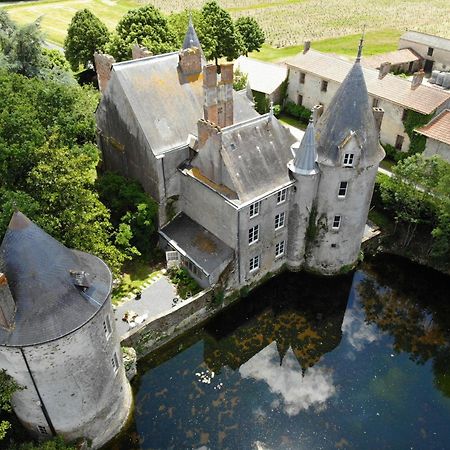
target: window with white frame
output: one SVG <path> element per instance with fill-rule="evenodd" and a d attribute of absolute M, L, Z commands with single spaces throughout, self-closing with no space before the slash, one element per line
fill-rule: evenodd
<path fill-rule="evenodd" d="M 112 333 L 112 329 L 109 316 L 108 314 L 103 322 L 103 327 L 106 339 L 108 340 L 110 337 Z"/>
<path fill-rule="evenodd" d="M 249 229 L 248 236 L 248 243 L 251 244 L 257 242 L 259 238 L 259 225 L 255 225 L 255 226 Z"/>
<path fill-rule="evenodd" d="M 339 187 L 338 193 L 338 197 L 343 198 L 346 196 L 348 186 L 348 182 L 346 181 L 341 181 Z"/>
<path fill-rule="evenodd" d="M 277 243 L 275 247 L 275 257 L 278 258 L 284 255 L 285 247 L 285 241 L 280 241 L 282 242 Z"/>
<path fill-rule="evenodd" d="M 332 229 L 336 230 L 340 228 L 341 220 L 341 216 L 339 215 L 335 215 L 333 219 Z"/>
<path fill-rule="evenodd" d="M 280 204 L 286 201 L 287 195 L 287 188 L 283 189 L 277 193 L 277 204 Z"/>
<path fill-rule="evenodd" d="M 258 255 L 249 259 L 249 271 L 252 272 L 258 270 L 260 267 L 260 256 Z"/>
<path fill-rule="evenodd" d="M 276 215 L 275 218 L 275 230 L 282 228 L 285 224 L 285 212 L 283 212 L 281 213 Z"/>
<path fill-rule="evenodd" d="M 351 167 L 353 166 L 354 156 L 354 154 L 352 153 L 345 153 L 344 155 L 343 164 L 344 166 Z"/>
<path fill-rule="evenodd" d="M 119 367 L 119 362 L 116 351 L 114 353 L 111 359 L 111 364 L 113 368 L 115 374 L 116 372 L 117 374 Z"/>
<path fill-rule="evenodd" d="M 260 201 L 258 201 L 250 205 L 250 218 L 252 218 L 259 215 L 260 209 Z"/>

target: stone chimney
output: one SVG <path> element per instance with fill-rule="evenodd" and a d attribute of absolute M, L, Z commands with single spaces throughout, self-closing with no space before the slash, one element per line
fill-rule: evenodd
<path fill-rule="evenodd" d="M 97 75 L 98 84 L 100 92 L 104 92 L 106 89 L 111 76 L 111 70 L 112 66 L 116 61 L 111 55 L 94 52 L 94 62 Z"/>
<path fill-rule="evenodd" d="M 9 287 L 7 278 L 4 273 L 0 272 L 0 326 L 4 328 L 9 330 L 13 328 L 15 321 L 16 304 L 12 295 Z"/>
<path fill-rule="evenodd" d="M 218 124 L 221 128 L 229 126 L 233 124 L 233 79 L 234 75 L 233 68 L 233 63 L 228 63 L 226 64 L 221 64 L 221 80 L 219 86 L 218 118 Z"/>
<path fill-rule="evenodd" d="M 210 64 L 203 67 L 203 80 L 204 102 L 204 119 L 218 125 L 218 110 L 217 79 L 217 69 L 215 65 Z"/>
<path fill-rule="evenodd" d="M 196 47 L 192 47 L 183 50 L 179 52 L 179 67 L 182 73 L 187 76 L 192 75 L 199 75 L 202 71 L 202 57 L 201 50 Z"/>
<path fill-rule="evenodd" d="M 383 79 L 390 71 L 391 67 L 391 63 L 389 62 L 384 62 L 380 65 L 379 70 L 378 78 L 380 79 Z"/>
<path fill-rule="evenodd" d="M 381 127 L 384 114 L 384 110 L 381 108 L 377 107 L 373 107 L 372 109 L 374 118 L 375 120 L 377 130 L 380 135 L 380 133 Z"/>
<path fill-rule="evenodd" d="M 147 48 L 136 43 L 133 47 L 132 50 L 132 60 L 144 58 L 146 57 L 153 56 L 153 53 L 147 49 Z"/>
<path fill-rule="evenodd" d="M 201 119 L 197 122 L 198 136 L 198 151 L 202 148 L 210 137 L 218 136 L 221 131 L 219 127 L 215 124 L 208 120 Z"/>
<path fill-rule="evenodd" d="M 307 40 L 309 41 L 305 41 L 304 44 L 303 54 L 307 53 L 310 49 L 311 45 L 311 41 Z"/>
<path fill-rule="evenodd" d="M 318 105 L 313 106 L 312 110 L 313 124 L 316 125 L 319 118 L 320 118 L 324 111 L 324 108 L 322 104 L 318 104 Z"/>
<path fill-rule="evenodd" d="M 422 84 L 423 79 L 425 75 L 425 73 L 421 68 L 421 70 L 415 73 L 414 74 L 411 84 L 411 89 L 415 89 Z"/>

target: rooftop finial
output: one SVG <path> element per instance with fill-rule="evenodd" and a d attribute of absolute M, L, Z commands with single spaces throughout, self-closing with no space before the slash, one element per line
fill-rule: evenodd
<path fill-rule="evenodd" d="M 365 34 L 365 26 L 364 24 L 362 35 L 360 39 L 360 41 L 356 61 L 358 64 L 361 60 L 362 53 L 364 40 Z"/>

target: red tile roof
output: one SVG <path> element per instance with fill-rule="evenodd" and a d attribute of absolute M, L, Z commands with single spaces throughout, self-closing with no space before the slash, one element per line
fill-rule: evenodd
<path fill-rule="evenodd" d="M 442 112 L 428 123 L 428 124 L 421 128 L 416 130 L 419 133 L 428 137 L 444 143 L 450 146 L 450 110 L 447 109 Z"/>

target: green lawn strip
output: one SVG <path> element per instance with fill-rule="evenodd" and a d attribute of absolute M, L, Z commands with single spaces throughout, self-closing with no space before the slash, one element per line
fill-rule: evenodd
<path fill-rule="evenodd" d="M 382 30 L 375 32 L 367 32 L 365 38 L 363 54 L 367 56 L 394 51 L 397 47 L 398 40 L 402 32 L 395 30 Z M 319 41 L 313 41 L 311 45 L 313 49 L 326 53 L 333 53 L 351 56 L 356 56 L 358 46 L 361 35 L 357 34 L 335 38 L 331 38 Z M 303 51 L 303 45 L 299 45 L 280 48 L 277 48 L 264 44 L 259 52 L 253 52 L 248 56 L 264 61 L 280 61 L 294 56 Z"/>
<path fill-rule="evenodd" d="M 113 304 L 117 306 L 121 302 L 122 298 L 131 293 L 142 290 L 145 283 L 152 281 L 161 273 L 161 270 L 153 270 L 156 269 L 145 262 L 138 260 L 128 263 L 125 268 L 122 281 L 120 285 L 113 290 L 112 299 Z"/>
<path fill-rule="evenodd" d="M 259 3 L 252 5 L 227 8 L 226 9 L 230 12 L 238 12 L 250 10 L 263 9 L 275 7 L 284 6 L 292 4 L 302 3 L 306 0 L 283 0 L 285 1 L 281 1 L 269 3 Z"/>
<path fill-rule="evenodd" d="M 303 123 L 289 115 L 283 114 L 281 114 L 279 118 L 280 122 L 297 128 L 302 130 L 306 130 L 307 125 Z"/>

